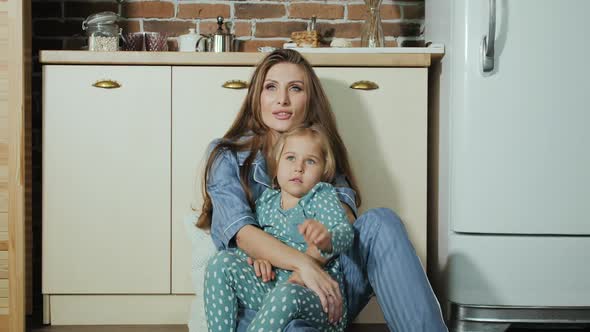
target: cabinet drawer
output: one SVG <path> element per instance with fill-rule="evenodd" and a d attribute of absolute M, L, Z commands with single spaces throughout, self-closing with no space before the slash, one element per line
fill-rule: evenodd
<path fill-rule="evenodd" d="M 44 89 L 43 116 L 43 292 L 47 294 L 114 293 L 170 293 L 170 110 L 171 90 L 170 67 L 64 66 L 51 65 L 43 68 Z M 95 82 L 103 79 L 114 80 L 120 84 L 119 88 L 105 89 L 92 86 Z"/>

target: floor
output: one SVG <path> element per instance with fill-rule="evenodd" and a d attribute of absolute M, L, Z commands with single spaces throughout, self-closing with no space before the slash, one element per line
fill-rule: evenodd
<path fill-rule="evenodd" d="M 28 329 L 29 332 L 187 332 L 188 330 L 185 325 L 160 325 L 158 326 L 142 325 L 140 326 L 61 326 L 57 327 L 53 326 L 48 326 L 36 328 Z M 378 324 L 374 326 L 367 324 L 363 325 L 358 325 L 346 331 L 349 332 L 388 332 L 387 326 Z"/>
<path fill-rule="evenodd" d="M 28 329 L 28 332 L 188 332 L 186 325 L 138 325 L 136 326 L 49 326 Z M 538 332 L 542 331 L 547 332 L 590 332 L 590 328 L 577 327 L 571 326 L 522 326 L 508 329 L 506 332 Z M 347 332 L 388 332 L 387 326 L 378 324 L 363 324 L 361 325 L 356 325 L 348 329 Z M 478 331 L 485 332 L 485 329 Z"/>

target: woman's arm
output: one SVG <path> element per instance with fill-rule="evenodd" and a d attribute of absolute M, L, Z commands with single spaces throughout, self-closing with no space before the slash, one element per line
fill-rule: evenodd
<path fill-rule="evenodd" d="M 302 264 L 310 263 L 307 259 L 306 255 L 291 247 L 283 243 L 271 235 L 256 227 L 250 225 L 246 225 L 240 229 L 236 235 L 236 242 L 237 246 L 248 254 L 248 256 L 258 259 L 264 259 L 269 261 L 272 265 L 286 270 L 293 271 L 300 269 Z"/>
<path fill-rule="evenodd" d="M 268 260 L 273 266 L 292 271 L 298 276 L 305 286 L 315 292 L 319 297 L 325 312 L 327 312 L 331 321 L 338 321 L 342 315 L 342 306 L 343 302 L 338 284 L 313 258 L 290 247 L 258 228 L 250 225 L 246 225 L 240 229 L 236 235 L 236 242 L 238 247 L 254 258 Z"/>

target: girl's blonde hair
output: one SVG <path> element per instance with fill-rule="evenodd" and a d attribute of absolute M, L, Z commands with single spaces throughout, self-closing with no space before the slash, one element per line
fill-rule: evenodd
<path fill-rule="evenodd" d="M 323 182 L 331 183 L 334 179 L 336 172 L 336 163 L 333 151 L 328 137 L 325 130 L 321 125 L 315 124 L 297 127 L 281 135 L 274 149 L 274 158 L 268 167 L 274 188 L 278 188 L 279 186 L 277 179 L 278 167 L 281 156 L 288 138 L 292 137 L 296 137 L 309 135 L 319 143 L 324 161 L 324 171 L 321 180 Z"/>
<path fill-rule="evenodd" d="M 271 152 L 272 133 L 262 120 L 260 98 L 266 76 L 271 67 L 280 63 L 288 63 L 298 65 L 304 73 L 304 87 L 307 97 L 304 113 L 303 123 L 320 124 L 324 128 L 335 158 L 336 172 L 345 176 L 351 188 L 356 191 L 356 203 L 359 207 L 361 203 L 361 195 L 350 165 L 346 148 L 338 132 L 334 115 L 327 97 L 318 78 L 309 62 L 298 51 L 286 49 L 279 49 L 267 55 L 257 66 L 250 81 L 247 94 L 239 111 L 234 121 L 219 143 L 211 152 L 207 161 L 202 180 L 203 203 L 197 227 L 204 229 L 210 229 L 213 207 L 211 199 L 206 189 L 209 173 L 216 158 L 220 156 L 223 151 L 229 151 L 233 153 L 240 151 L 250 151 L 249 155 L 240 168 L 240 182 L 250 206 L 254 211 L 254 199 L 253 194 L 249 187 L 249 177 L 254 159 L 259 151 L 263 152 L 267 160 L 272 159 Z"/>

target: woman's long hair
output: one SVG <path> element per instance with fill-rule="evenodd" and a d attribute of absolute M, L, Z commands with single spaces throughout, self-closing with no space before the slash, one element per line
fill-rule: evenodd
<path fill-rule="evenodd" d="M 215 160 L 223 151 L 228 150 L 233 152 L 242 151 L 250 151 L 249 155 L 240 169 L 240 182 L 250 205 L 254 211 L 254 198 L 249 186 L 248 179 L 255 158 L 258 151 L 262 151 L 266 159 L 270 159 L 272 135 L 262 119 L 260 100 L 265 78 L 270 68 L 279 63 L 288 63 L 297 65 L 304 71 L 304 88 L 308 98 L 304 109 L 305 114 L 303 123 L 320 124 L 325 129 L 335 156 L 338 173 L 345 175 L 352 189 L 356 191 L 356 203 L 359 207 L 361 203 L 361 195 L 350 165 L 346 148 L 337 130 L 336 122 L 327 97 L 318 78 L 309 62 L 297 51 L 285 49 L 279 49 L 269 54 L 258 64 L 251 78 L 247 94 L 239 112 L 234 121 L 217 146 L 211 151 L 206 164 L 202 182 L 203 204 L 197 227 L 210 230 L 213 207 L 211 199 L 206 189 L 209 173 Z"/>

